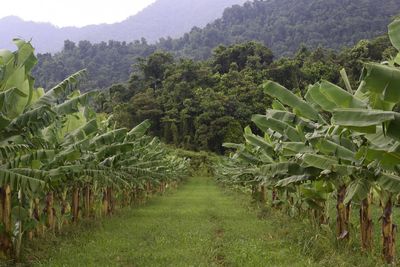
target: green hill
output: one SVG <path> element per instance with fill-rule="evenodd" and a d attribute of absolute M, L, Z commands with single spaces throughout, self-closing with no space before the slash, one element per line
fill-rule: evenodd
<path fill-rule="evenodd" d="M 243 5 L 227 8 L 221 18 L 201 29 L 195 28 L 189 33 L 174 42 L 174 48 L 179 54 L 196 58 L 205 58 L 209 57 L 213 48 L 220 44 L 232 44 L 252 40 L 260 41 L 271 49 L 275 56 L 290 55 L 298 49 L 300 44 L 304 44 L 309 47 L 321 46 L 338 50 L 345 46 L 351 46 L 362 39 L 370 39 L 387 32 L 387 26 L 392 17 L 400 13 L 400 1 L 396 0 L 290 0 L 257 0 L 253 2 L 248 2 Z"/>
<path fill-rule="evenodd" d="M 229 45 L 254 40 L 259 42 L 270 48 L 276 58 L 288 55 L 293 55 L 303 44 L 308 47 L 313 48 L 320 46 L 337 50 L 343 47 L 351 47 L 362 39 L 370 39 L 383 34 L 387 31 L 387 25 L 393 16 L 400 12 L 400 1 L 396 0 L 276 0 L 258 1 L 247 2 L 242 6 L 237 5 L 225 10 L 222 17 L 202 28 L 196 27 L 178 39 L 168 38 L 163 38 L 156 44 L 150 44 L 144 39 L 130 43 L 114 41 L 104 42 L 93 44 L 88 41 L 81 41 L 77 44 L 67 41 L 62 52 L 53 55 L 47 54 L 39 56 L 39 64 L 35 72 L 36 76 L 42 78 L 37 81 L 41 86 L 49 87 L 68 74 L 83 68 L 88 68 L 89 74 L 87 88 L 91 89 L 107 87 L 115 83 L 127 81 L 137 57 L 146 57 L 158 50 L 168 51 L 179 57 L 187 57 L 199 60 L 210 58 L 213 50 L 220 44 Z"/>

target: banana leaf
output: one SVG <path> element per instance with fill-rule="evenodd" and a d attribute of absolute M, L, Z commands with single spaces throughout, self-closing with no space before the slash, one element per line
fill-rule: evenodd
<path fill-rule="evenodd" d="M 320 118 L 318 112 L 309 104 L 300 98 L 284 87 L 272 81 L 268 81 L 263 85 L 265 93 L 269 95 L 278 99 L 282 103 L 287 105 L 291 107 L 300 114 L 308 119 L 317 121 Z"/>
<path fill-rule="evenodd" d="M 392 43 L 395 48 L 399 51 L 400 51 L 400 20 L 398 19 L 389 24 L 388 29 L 389 36 Z"/>

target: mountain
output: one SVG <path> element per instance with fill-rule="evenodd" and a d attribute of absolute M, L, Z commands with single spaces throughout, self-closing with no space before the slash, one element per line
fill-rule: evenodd
<path fill-rule="evenodd" d="M 234 6 L 225 10 L 222 17 L 202 29 L 196 27 L 179 39 L 175 41 L 173 45 L 180 55 L 201 59 L 211 56 L 211 51 L 220 44 L 228 45 L 251 40 L 260 41 L 271 49 L 276 56 L 292 55 L 302 44 L 314 48 L 318 46 L 339 50 L 344 47 L 350 47 L 362 39 L 370 39 L 386 33 L 388 24 L 395 16 L 400 14 L 400 0 L 394 0 L 261 0 L 256 0 L 252 2 L 248 2 L 241 6 Z"/>
<path fill-rule="evenodd" d="M 77 27 L 67 27 L 59 28 L 49 23 L 40 23 L 25 21 L 17 17 L 13 16 L 0 19 L 0 48 L 14 49 L 11 40 L 16 37 L 21 38 L 31 40 L 37 52 L 56 52 L 61 50 L 66 39 L 76 42 L 86 40 L 96 43 L 110 40 L 125 41 L 129 42 L 143 38 L 152 43 L 163 37 L 179 37 L 190 30 L 193 26 L 202 27 L 221 16 L 225 8 L 238 4 L 243 4 L 246 0 L 198 0 L 194 1 L 184 0 L 158 0 L 137 14 L 128 18 L 122 22 L 110 24 L 91 25 L 79 28 Z"/>
<path fill-rule="evenodd" d="M 63 51 L 54 55 L 39 55 L 39 64 L 35 71 L 38 85 L 47 88 L 79 69 L 87 68 L 89 73 L 87 89 L 102 88 L 127 80 L 138 57 L 146 57 L 158 49 L 168 51 L 179 57 L 187 57 L 199 60 L 211 58 L 214 49 L 221 44 L 228 45 L 254 40 L 259 42 L 271 49 L 275 57 L 291 56 L 303 45 L 313 49 L 318 46 L 339 50 L 344 47 L 351 47 L 362 39 L 371 39 L 387 32 L 387 26 L 393 17 L 400 12 L 400 0 L 273 0 L 263 1 L 257 0 L 253 2 L 246 2 L 243 6 L 236 5 L 226 9 L 220 18 L 202 28 L 194 27 L 191 31 L 176 39 L 168 38 L 163 38 L 155 44 L 149 44 L 143 40 L 131 43 L 114 42 L 92 44 L 88 42 L 81 42 L 77 44 L 70 42 L 65 43 Z"/>

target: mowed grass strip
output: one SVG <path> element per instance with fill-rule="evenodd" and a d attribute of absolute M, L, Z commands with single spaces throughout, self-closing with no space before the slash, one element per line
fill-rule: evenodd
<path fill-rule="evenodd" d="M 287 240 L 279 238 L 275 233 L 280 227 L 275 220 L 259 219 L 255 211 L 248 207 L 248 203 L 244 202 L 233 194 L 227 194 L 217 187 L 211 178 L 193 178 L 176 192 L 170 193 L 166 196 L 153 198 L 147 205 L 134 209 L 125 210 L 118 216 L 102 220 L 78 231 L 72 231 L 58 238 L 54 238 L 53 243 L 28 252 L 36 256 L 31 259 L 36 266 L 309 266 L 313 265 L 311 261 L 300 254 L 297 248 Z"/>

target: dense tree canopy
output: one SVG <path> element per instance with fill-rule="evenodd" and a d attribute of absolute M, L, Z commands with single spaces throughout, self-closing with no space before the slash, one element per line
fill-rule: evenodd
<path fill-rule="evenodd" d="M 354 47 L 338 53 L 320 47 L 312 51 L 302 47 L 292 58 L 286 57 L 273 61 L 272 51 L 260 43 L 250 42 L 229 46 L 220 46 L 216 48 L 210 60 L 202 61 L 178 58 L 169 53 L 157 51 L 148 57 L 137 60 L 127 84 L 115 84 L 99 96 L 97 105 L 100 111 L 111 113 L 118 126 L 129 127 L 148 118 L 152 123 L 152 134 L 161 137 L 165 142 L 189 149 L 214 151 L 223 154 L 222 142 L 241 142 L 243 129 L 251 123 L 250 119 L 252 114 L 257 113 L 262 114 L 271 101 L 259 86 L 266 79 L 273 80 L 295 90 L 304 92 L 309 84 L 314 83 L 322 79 L 341 84 L 340 71 L 343 67 L 348 68 L 348 75 L 351 83 L 357 85 L 362 62 L 367 60 L 382 61 L 394 53 L 387 36 L 384 36 L 371 41 L 361 41 Z"/>

